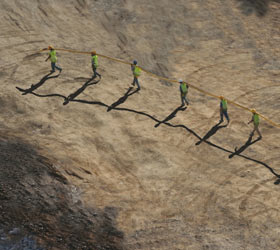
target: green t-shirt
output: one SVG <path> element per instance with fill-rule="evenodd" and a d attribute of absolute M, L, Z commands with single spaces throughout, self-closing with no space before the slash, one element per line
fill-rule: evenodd
<path fill-rule="evenodd" d="M 49 53 L 50 59 L 51 57 L 51 62 L 56 63 L 57 62 L 56 51 L 55 50 L 51 50 Z"/>

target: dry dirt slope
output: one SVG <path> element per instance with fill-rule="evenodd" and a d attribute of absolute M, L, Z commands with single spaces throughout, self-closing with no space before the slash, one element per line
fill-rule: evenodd
<path fill-rule="evenodd" d="M 71 242 L 65 241 L 64 249 L 90 248 L 141 249 L 279 249 L 279 188 L 276 173 L 280 173 L 279 160 L 279 130 L 265 123 L 260 126 L 264 137 L 261 141 L 247 141 L 251 127 L 247 126 L 250 114 L 230 106 L 231 124 L 226 128 L 214 126 L 218 118 L 218 101 L 191 90 L 189 94 L 191 105 L 187 110 L 179 110 L 178 86 L 153 79 L 144 74 L 141 78 L 142 91 L 129 96 L 125 94 L 131 82 L 130 68 L 100 58 L 101 81 L 84 89 L 73 102 L 63 105 L 63 97 L 40 98 L 30 94 L 22 95 L 15 87 L 27 88 L 37 83 L 48 73 L 50 63 L 44 63 L 45 56 L 36 52 L 50 43 L 57 47 L 70 48 L 86 51 L 95 49 L 100 53 L 128 60 L 136 58 L 141 66 L 155 73 L 176 79 L 183 78 L 208 91 L 223 95 L 249 107 L 253 106 L 262 113 L 279 123 L 280 21 L 280 7 L 278 1 L 272 1 L 259 12 L 261 7 L 249 1 L 197 0 L 171 2 L 166 0 L 154 1 L 99 0 L 95 1 L 53 1 L 8 1 L 4 0 L 0 2 L 1 24 L 0 44 L 1 48 L 0 71 L 1 89 L 1 132 L 11 140 L 20 140 L 30 145 L 51 162 L 56 170 L 67 179 L 67 187 L 73 200 L 66 202 L 76 210 L 75 203 L 80 200 L 79 209 L 97 209 L 112 217 L 114 230 L 123 232 L 109 235 L 110 244 L 96 245 L 95 239 L 84 246 L 73 246 Z M 62 74 L 47 79 L 35 92 L 42 95 L 51 93 L 67 96 L 81 87 L 91 74 L 89 56 L 59 53 L 59 63 L 63 68 Z M 36 235 L 37 231 L 19 220 L 10 225 L 1 217 L 7 231 L 12 227 L 21 227 L 24 232 Z M 69 238 L 75 231 L 64 231 L 59 227 L 53 232 Z M 42 230 L 38 236 L 42 245 L 51 242 Z M 228 158 L 236 148 L 246 149 L 232 158 Z M 206 135 L 208 141 L 195 144 Z M 58 246 L 56 241 L 48 245 L 53 249 Z M 109 108 L 114 103 L 115 108 Z"/>

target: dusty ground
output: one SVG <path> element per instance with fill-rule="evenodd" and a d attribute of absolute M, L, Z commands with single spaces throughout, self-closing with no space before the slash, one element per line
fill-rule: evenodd
<path fill-rule="evenodd" d="M 183 78 L 204 89 L 256 109 L 280 124 L 279 84 L 280 66 L 280 1 L 218 0 L 136 1 L 114 0 L 28 1 L 4 0 L 0 3 L 1 33 L 0 37 L 1 125 L 1 182 L 0 245 L 4 250 L 15 244 L 31 244 L 34 249 L 252 249 L 279 249 L 279 207 L 279 130 L 264 122 L 261 123 L 262 140 L 250 137 L 249 113 L 231 106 L 229 110 L 231 121 L 229 127 L 217 126 L 219 102 L 190 89 L 189 96 L 191 104 L 186 110 L 177 109 L 180 103 L 177 85 L 156 80 L 144 74 L 140 77 L 141 92 L 127 92 L 132 79 L 129 67 L 100 58 L 101 81 L 86 87 L 91 72 L 89 56 L 59 52 L 59 64 L 64 68 L 61 75 L 47 75 L 51 66 L 43 60 L 47 57 L 37 51 L 49 45 L 86 51 L 96 49 L 99 53 L 131 61 L 136 58 L 141 66 L 157 74 L 174 79 Z M 29 89 L 32 83 L 34 92 L 24 95 L 15 88 Z M 73 98 L 68 104 L 65 100 L 71 93 Z"/>

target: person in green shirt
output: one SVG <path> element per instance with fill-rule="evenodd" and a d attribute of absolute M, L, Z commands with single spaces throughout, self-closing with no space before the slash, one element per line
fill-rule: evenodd
<path fill-rule="evenodd" d="M 44 61 L 48 61 L 50 58 L 51 62 L 51 66 L 52 70 L 51 71 L 52 73 L 55 72 L 55 69 L 58 69 L 61 74 L 62 68 L 60 68 L 60 67 L 56 65 L 57 61 L 56 50 L 52 47 L 54 46 L 49 45 L 51 46 L 48 46 L 49 51 L 50 49 L 49 55 L 47 59 Z"/>
<path fill-rule="evenodd" d="M 137 61 L 135 60 L 134 59 L 132 66 L 131 64 L 131 69 L 133 73 L 134 78 L 132 84 L 134 87 L 135 85 L 136 84 L 138 88 L 136 89 L 139 90 L 140 90 L 140 87 L 139 83 L 138 78 L 139 77 L 141 73 L 141 69 L 137 66 L 135 65 L 137 65 Z"/>
<path fill-rule="evenodd" d="M 255 131 L 257 131 L 258 134 L 260 139 L 262 138 L 262 136 L 259 130 L 259 121 L 260 123 L 259 114 L 255 111 L 257 110 L 253 109 L 251 111 L 253 115 L 252 114 L 252 118 L 248 123 L 249 125 L 252 121 L 254 124 L 254 128 L 250 135 L 253 136 Z"/>
<path fill-rule="evenodd" d="M 94 72 L 93 79 L 97 77 L 95 76 L 99 76 L 101 79 L 101 75 L 96 71 L 98 66 L 98 57 L 96 53 L 96 51 L 92 51 L 91 54 L 92 66 L 93 74 Z"/>
<path fill-rule="evenodd" d="M 230 120 L 227 112 L 227 103 L 226 99 L 222 96 L 220 96 L 220 121 L 218 122 L 222 123 L 223 121 L 223 117 L 225 116 L 227 120 L 227 123 L 228 125 Z"/>
<path fill-rule="evenodd" d="M 182 106 L 186 105 L 184 104 L 189 105 L 189 103 L 186 97 L 188 92 L 188 89 L 189 87 L 187 83 L 180 79 L 179 81 L 180 85 L 179 90 L 180 90 L 181 98 L 182 105 L 180 106 Z"/>

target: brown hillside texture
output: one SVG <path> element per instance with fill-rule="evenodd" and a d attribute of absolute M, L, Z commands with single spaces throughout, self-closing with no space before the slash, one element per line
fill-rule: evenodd
<path fill-rule="evenodd" d="M 98 71 L 103 75 L 99 82 L 88 87 L 65 106 L 63 97 L 41 97 L 30 94 L 24 95 L 15 87 L 26 89 L 39 82 L 50 71 L 50 62 L 44 62 L 48 54 L 37 52 L 51 44 L 55 47 L 88 51 L 95 49 L 98 53 L 130 61 L 137 59 L 140 66 L 156 74 L 174 79 L 183 79 L 205 90 L 228 98 L 248 107 L 254 108 L 274 121 L 280 124 L 280 3 L 276 1 L 260 1 L 256 6 L 252 1 L 222 0 L 156 0 L 68 0 L 32 0 L 28 1 L 0 0 L 0 65 L 1 69 L 0 122 L 3 148 L 12 150 L 13 140 L 20 141 L 20 145 L 29 145 L 53 167 L 48 171 L 31 157 L 23 158 L 18 154 L 10 173 L 4 163 L 5 154 L 1 154 L 2 190 L 19 181 L 28 192 L 12 196 L 8 199 L 24 199 L 25 195 L 35 194 L 35 190 L 27 180 L 20 178 L 27 168 L 21 169 L 17 179 L 6 182 L 7 176 L 16 175 L 19 165 L 33 160 L 28 166 L 49 173 L 38 176 L 30 171 L 28 179 L 41 180 L 36 187 L 38 203 L 24 202 L 26 218 L 31 221 L 33 213 L 36 209 L 35 224 L 44 216 L 45 227 L 54 224 L 49 233 L 60 234 L 64 240 L 56 241 L 45 232 L 26 226 L 24 221 L 14 213 L 9 213 L 11 204 L 6 200 L 0 223 L 5 231 L 13 227 L 18 227 L 28 234 L 34 234 L 39 243 L 47 249 L 189 249 L 250 250 L 279 249 L 280 241 L 279 177 L 280 171 L 280 129 L 261 121 L 260 128 L 264 138 L 256 141 L 257 135 L 249 140 L 252 124 L 246 125 L 252 114 L 229 105 L 230 124 L 226 127 L 214 127 L 219 120 L 219 102 L 190 88 L 188 96 L 190 104 L 186 110 L 179 110 L 180 100 L 178 85 L 157 80 L 143 73 L 140 78 L 141 91 L 125 96 L 132 82 L 131 67 L 100 58 Z M 54 73 L 33 92 L 40 95 L 59 94 L 66 97 L 78 90 L 92 75 L 90 56 L 58 52 L 58 63 L 63 69 L 61 74 Z M 57 214 L 65 214 L 67 204 L 77 218 L 84 218 L 81 211 L 97 210 L 101 219 L 90 219 L 94 226 L 88 228 L 83 219 L 78 222 L 81 242 L 87 242 L 84 246 L 71 244 L 66 238 L 75 235 L 75 231 L 64 231 L 61 220 L 56 220 L 55 212 L 51 215 L 36 210 L 37 204 L 44 201 L 45 194 L 49 192 L 41 182 L 54 186 L 59 193 L 53 202 L 59 202 L 62 193 L 65 207 L 56 206 Z M 116 234 L 102 229 L 102 222 L 109 216 Z"/>

